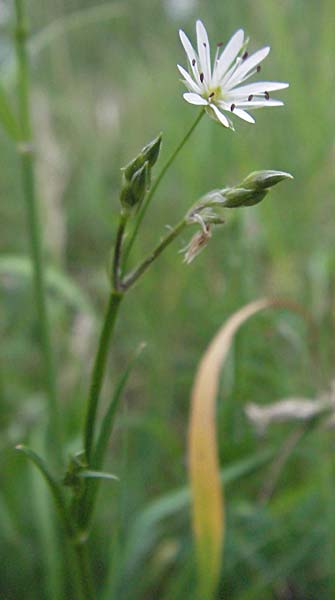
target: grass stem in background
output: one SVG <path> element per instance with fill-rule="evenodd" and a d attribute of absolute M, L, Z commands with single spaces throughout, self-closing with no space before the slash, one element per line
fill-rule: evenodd
<path fill-rule="evenodd" d="M 20 137 L 18 145 L 22 176 L 23 191 L 26 205 L 27 221 L 34 275 L 34 289 L 40 334 L 41 354 L 44 365 L 45 386 L 47 391 L 49 414 L 49 428 L 54 450 L 53 454 L 60 460 L 61 454 L 61 432 L 57 399 L 56 379 L 46 296 L 45 273 L 43 261 L 43 248 L 38 206 L 35 190 L 34 162 L 32 142 L 32 134 L 29 103 L 29 70 L 26 45 L 27 35 L 24 0 L 15 0 L 16 20 L 15 39 L 18 75 L 18 94 Z"/>

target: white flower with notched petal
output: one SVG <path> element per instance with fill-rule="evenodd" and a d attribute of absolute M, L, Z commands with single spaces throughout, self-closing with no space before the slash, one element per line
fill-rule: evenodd
<path fill-rule="evenodd" d="M 270 99 L 270 92 L 288 87 L 288 83 L 268 81 L 250 83 L 246 85 L 240 85 L 261 70 L 260 64 L 266 57 L 271 49 L 267 46 L 249 56 L 245 49 L 248 41 L 244 39 L 244 32 L 240 29 L 232 37 L 225 48 L 221 51 L 222 44 L 217 44 L 213 69 L 211 65 L 210 46 L 206 29 L 199 19 L 196 24 L 197 38 L 197 53 L 193 48 L 186 34 L 181 29 L 179 34 L 189 62 L 190 73 L 178 64 L 178 68 L 189 91 L 183 94 L 184 99 L 191 104 L 205 106 L 207 113 L 225 126 L 233 128 L 232 122 L 222 111 L 233 113 L 242 119 L 250 123 L 256 122 L 246 109 L 253 109 L 268 106 L 279 106 L 283 105 L 282 101 Z"/>

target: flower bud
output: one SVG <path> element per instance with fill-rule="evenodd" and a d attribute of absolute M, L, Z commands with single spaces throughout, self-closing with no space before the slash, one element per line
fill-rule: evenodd
<path fill-rule="evenodd" d="M 266 170 L 262 171 L 255 171 L 250 174 L 242 181 L 241 186 L 242 187 L 259 191 L 267 189 L 286 179 L 293 179 L 293 176 L 290 174 L 285 172 L 272 170 Z"/>
<path fill-rule="evenodd" d="M 157 137 L 148 144 L 142 149 L 142 153 L 145 161 L 148 161 L 150 167 L 153 167 L 157 160 L 159 156 L 161 146 L 162 138 L 162 134 L 160 133 Z"/>
<path fill-rule="evenodd" d="M 137 205 L 143 201 L 145 194 L 147 190 L 148 179 L 149 163 L 146 161 L 133 175 L 130 181 L 124 176 L 123 181 L 123 185 L 121 191 L 120 200 L 122 205 L 126 208 L 131 208 Z"/>
<path fill-rule="evenodd" d="M 131 183 L 124 178 L 123 184 L 120 195 L 120 201 L 122 205 L 126 208 L 132 207 L 136 204 L 136 200 L 133 194 L 132 189 Z"/>
<path fill-rule="evenodd" d="M 127 164 L 126 166 L 121 169 L 123 172 L 124 177 L 129 181 L 130 181 L 133 176 L 143 165 L 145 161 L 144 160 L 142 153 L 140 153 L 140 154 Z"/>
<path fill-rule="evenodd" d="M 131 183 L 133 194 L 136 199 L 136 203 L 141 202 L 144 198 L 145 194 L 147 190 L 148 179 L 149 167 L 149 163 L 147 160 L 140 169 L 134 174 L 132 178 Z"/>
<path fill-rule="evenodd" d="M 227 208 L 232 208 L 244 206 L 251 206 L 257 204 L 263 200 L 267 193 L 267 190 L 262 191 L 258 191 L 253 189 L 249 189 L 236 187 L 237 188 L 231 188 L 226 190 L 222 190 L 223 200 L 222 207 Z"/>
<path fill-rule="evenodd" d="M 139 154 L 122 169 L 124 176 L 129 182 L 136 172 L 143 166 L 145 162 L 148 162 L 150 168 L 155 164 L 158 158 L 160 150 L 162 139 L 162 134 L 159 134 L 156 138 L 143 147 Z"/>

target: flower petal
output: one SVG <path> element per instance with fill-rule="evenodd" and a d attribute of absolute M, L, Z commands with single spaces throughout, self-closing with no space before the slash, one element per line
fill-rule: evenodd
<path fill-rule="evenodd" d="M 234 34 L 226 46 L 216 64 L 214 67 L 213 79 L 214 79 L 213 85 L 218 85 L 223 76 L 225 75 L 232 62 L 234 61 L 240 51 L 243 44 L 244 38 L 244 31 L 241 29 Z"/>
<path fill-rule="evenodd" d="M 208 104 L 207 100 L 202 97 L 198 94 L 194 93 L 184 93 L 183 96 L 184 99 L 191 104 L 197 105 L 201 105 L 205 106 L 208 105 Z"/>
<path fill-rule="evenodd" d="M 256 95 L 260 93 L 264 94 L 265 91 L 269 92 L 286 88 L 290 85 L 287 83 L 279 82 L 259 81 L 261 82 L 256 82 L 242 86 L 234 88 L 230 93 L 234 98 L 242 96 L 247 96 L 251 94 L 255 94 Z"/>
<path fill-rule="evenodd" d="M 182 44 L 186 53 L 188 60 L 196 81 L 198 81 L 197 72 L 197 68 L 195 68 L 199 60 L 197 55 L 191 43 L 186 35 L 183 30 L 179 30 L 179 36 Z"/>
<path fill-rule="evenodd" d="M 218 109 L 216 105 L 212 104 L 207 105 L 212 109 L 214 113 L 217 120 L 223 125 L 228 128 L 230 127 L 230 124 L 228 120 L 224 114 Z"/>
<path fill-rule="evenodd" d="M 241 109 L 236 107 L 234 110 L 234 114 L 240 118 L 248 122 L 253 124 L 255 123 L 255 119 L 247 112 Z"/>
<path fill-rule="evenodd" d="M 270 107 L 283 106 L 284 104 L 282 101 L 270 99 L 271 100 L 261 99 L 257 99 L 250 101 L 244 101 L 242 102 L 236 101 L 236 106 L 242 108 L 253 108 L 251 109 L 257 108 Z"/>
<path fill-rule="evenodd" d="M 210 52 L 210 47 L 207 32 L 202 22 L 203 21 L 198 20 L 196 24 L 197 38 L 197 45 L 200 64 L 200 68 L 204 75 L 205 81 L 209 86 L 211 79 L 211 75 Z"/>
<path fill-rule="evenodd" d="M 188 86 L 190 90 L 196 93 L 200 93 L 201 89 L 186 70 L 180 65 L 178 63 L 177 67 L 179 70 L 182 76 L 184 77 L 186 85 Z"/>
<path fill-rule="evenodd" d="M 270 47 L 267 46 L 254 53 L 250 57 L 243 61 L 241 63 L 236 70 L 226 85 L 227 89 L 231 89 L 233 86 L 238 84 L 244 80 L 248 76 L 249 72 L 260 64 L 266 57 L 270 51 Z"/>

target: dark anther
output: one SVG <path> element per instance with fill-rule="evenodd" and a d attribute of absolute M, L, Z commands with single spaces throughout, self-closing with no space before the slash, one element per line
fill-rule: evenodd
<path fill-rule="evenodd" d="M 203 45 L 206 49 L 207 45 L 205 42 L 204 43 L 203 41 Z"/>
<path fill-rule="evenodd" d="M 271 99 L 270 98 L 270 96 L 268 92 L 266 90 L 264 93 L 266 101 L 267 100 Z"/>
<path fill-rule="evenodd" d="M 194 58 L 192 61 L 192 66 L 195 66 L 196 62 L 196 61 Z"/>
<path fill-rule="evenodd" d="M 217 47 L 222 47 L 223 46 L 223 42 L 218 42 L 217 45 Z"/>
<path fill-rule="evenodd" d="M 204 73 L 200 73 L 200 80 L 202 84 L 204 80 Z"/>
<path fill-rule="evenodd" d="M 244 60 L 248 58 L 248 53 L 246 50 L 242 56 L 242 60 Z"/>
<path fill-rule="evenodd" d="M 257 72 L 259 73 L 261 71 L 261 67 L 259 64 L 256 69 Z"/>
<path fill-rule="evenodd" d="M 233 112 L 235 108 L 236 107 L 234 103 L 230 105 L 232 106 L 230 108 L 231 112 Z"/>
<path fill-rule="evenodd" d="M 215 92 L 213 92 L 209 95 L 209 99 L 213 97 L 215 94 Z"/>
<path fill-rule="evenodd" d="M 253 95 L 251 93 L 248 97 L 248 101 L 251 101 L 253 99 Z"/>

